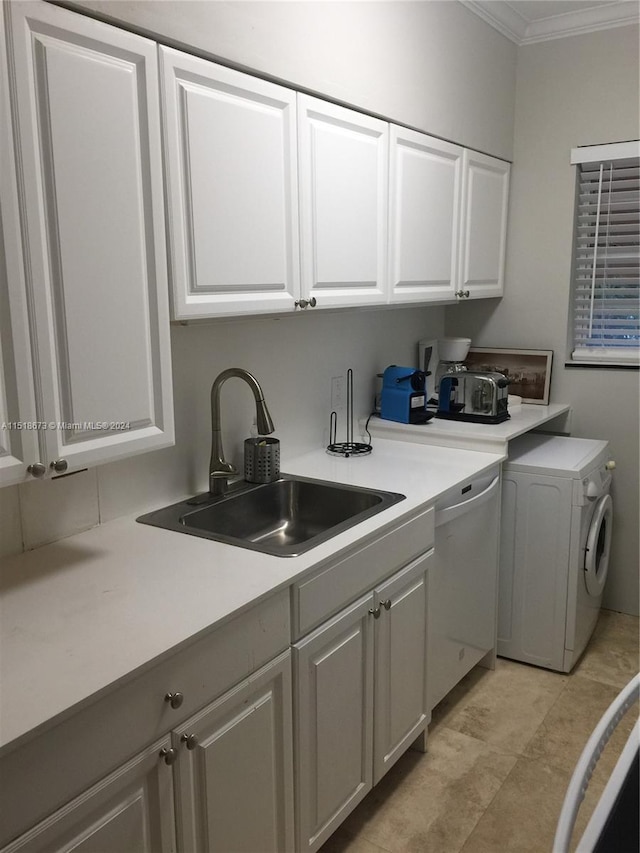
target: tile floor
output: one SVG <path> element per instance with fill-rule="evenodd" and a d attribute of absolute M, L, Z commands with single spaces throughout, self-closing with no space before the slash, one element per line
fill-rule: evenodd
<path fill-rule="evenodd" d="M 564 795 L 576 762 L 592 730 L 616 695 L 639 669 L 638 618 L 603 610 L 585 655 L 569 676 L 499 658 L 495 672 L 476 667 L 434 710 L 426 755 L 410 749 L 321 848 L 323 853 L 550 853 Z M 580 810 L 572 841 L 578 841 L 635 720 L 633 708 L 619 725 L 601 757 Z"/>

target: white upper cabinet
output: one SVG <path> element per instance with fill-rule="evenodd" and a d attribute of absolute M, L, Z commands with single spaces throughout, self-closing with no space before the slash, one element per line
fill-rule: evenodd
<path fill-rule="evenodd" d="M 30 344 L 39 421 L 46 427 L 40 431 L 41 463 L 47 468 L 55 462 L 59 471 L 103 462 L 174 443 L 158 82 L 155 43 L 47 3 L 23 2 L 7 5 L 15 86 L 14 139 L 17 159 L 25 298 L 30 317 Z M 9 194 L 2 197 L 3 217 L 13 204 Z M 18 250 L 14 243 L 9 254 L 15 258 Z"/>
<path fill-rule="evenodd" d="M 299 255 L 296 139 L 296 92 L 169 48 L 160 47 L 164 119 L 173 312 L 175 319 L 292 310 L 299 293 Z"/>
<path fill-rule="evenodd" d="M 40 460 L 37 431 L 20 429 L 18 424 L 35 422 L 37 418 L 35 404 L 31 355 L 29 343 L 29 325 L 21 247 L 21 236 L 18 212 L 18 199 L 9 102 L 8 69 L 4 63 L 6 56 L 5 52 L 0 59 L 0 328 L 0 486 L 24 479 L 27 465 Z M 0 42 L 4 45 L 4 20 L 0 13 Z"/>
<path fill-rule="evenodd" d="M 460 285 L 457 295 L 461 298 L 474 298 L 502 296 L 504 291 L 504 273 L 510 164 L 504 161 L 471 151 L 464 150 L 464 174 Z"/>
<path fill-rule="evenodd" d="M 316 299 L 319 307 L 379 304 L 387 302 L 386 276 L 388 188 L 388 151 L 389 125 L 383 121 L 309 96 L 298 94 L 299 127 L 300 199 L 302 274 L 302 296 L 309 300 Z"/>
<path fill-rule="evenodd" d="M 408 129 L 392 126 L 390 145 L 390 200 L 389 269 L 391 302 L 429 302 L 454 299 L 457 286 L 459 246 L 463 148 Z"/>

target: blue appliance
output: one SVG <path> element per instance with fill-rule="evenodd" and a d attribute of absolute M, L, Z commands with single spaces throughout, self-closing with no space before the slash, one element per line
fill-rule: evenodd
<path fill-rule="evenodd" d="M 391 365 L 384 370 L 381 397 L 381 407 L 380 414 L 381 418 L 402 423 L 415 424 L 424 424 L 433 417 L 433 413 L 426 410 L 426 372 L 414 368 Z"/>

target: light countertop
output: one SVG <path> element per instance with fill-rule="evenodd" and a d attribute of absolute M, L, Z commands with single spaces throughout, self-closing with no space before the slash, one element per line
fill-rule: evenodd
<path fill-rule="evenodd" d="M 504 453 L 455 449 L 374 438 L 374 449 L 370 456 L 346 459 L 318 450 L 282 464 L 286 473 L 399 492 L 406 495 L 406 499 L 296 558 L 282 558 L 136 523 L 135 517 L 125 517 L 4 561 L 0 573 L 0 750 L 88 700 L 101 690 L 150 665 L 161 656 L 230 619 L 327 561 L 432 503 L 444 492 L 470 477 L 484 472 L 505 459 Z"/>
<path fill-rule="evenodd" d="M 565 426 L 571 410 L 569 405 L 556 403 L 546 406 L 526 404 L 510 408 L 510 419 L 499 424 L 480 424 L 461 421 L 434 418 L 425 424 L 419 425 L 404 424 L 382 419 L 377 416 L 370 418 L 369 431 L 375 436 L 424 444 L 463 448 L 471 448 L 497 453 L 508 453 L 508 442 L 520 435 L 543 426 L 557 419 L 562 431 L 570 432 Z"/>

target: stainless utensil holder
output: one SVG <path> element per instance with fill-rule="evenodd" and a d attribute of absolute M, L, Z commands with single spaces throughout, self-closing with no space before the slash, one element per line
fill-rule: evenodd
<path fill-rule="evenodd" d="M 247 482 L 264 484 L 272 482 L 278 479 L 280 474 L 280 443 L 278 439 L 266 437 L 247 438 L 244 443 L 244 478 Z"/>

